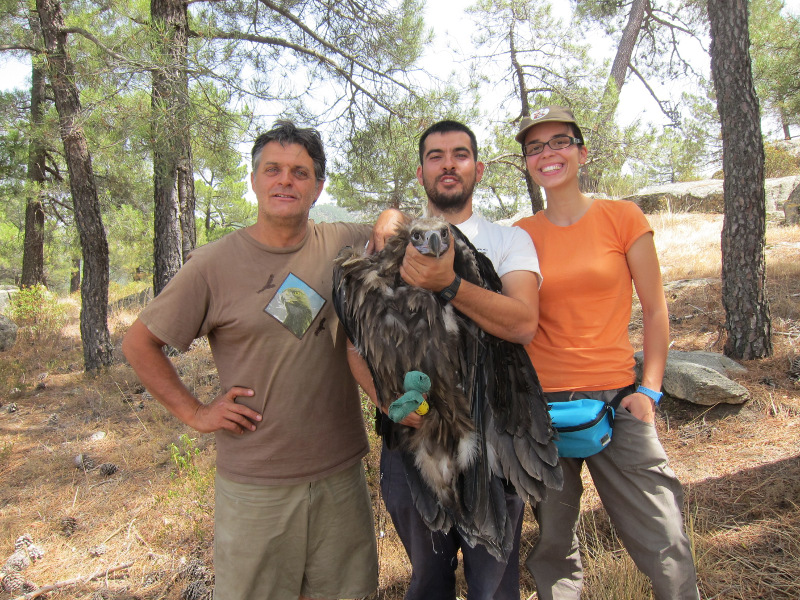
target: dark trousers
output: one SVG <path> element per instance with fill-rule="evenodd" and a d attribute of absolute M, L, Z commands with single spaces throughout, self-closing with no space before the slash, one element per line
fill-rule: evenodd
<path fill-rule="evenodd" d="M 513 520 L 515 533 L 513 550 L 507 563 L 497 561 L 481 544 L 472 549 L 466 544 L 454 528 L 447 532 L 433 532 L 425 525 L 414 506 L 400 451 L 388 449 L 384 443 L 381 458 L 381 488 L 384 502 L 412 564 L 411 580 L 404 600 L 455 600 L 455 573 L 458 561 L 457 552 L 461 549 L 469 600 L 519 600 L 519 549 L 524 503 L 516 494 L 505 494 L 509 517 Z"/>

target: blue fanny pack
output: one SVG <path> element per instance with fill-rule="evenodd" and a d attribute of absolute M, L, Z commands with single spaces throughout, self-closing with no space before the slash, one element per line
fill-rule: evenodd
<path fill-rule="evenodd" d="M 632 391 L 632 387 L 627 387 L 619 391 L 610 403 L 600 400 L 586 398 L 548 404 L 552 424 L 557 434 L 554 441 L 561 457 L 586 458 L 603 450 L 611 441 L 613 433 L 613 426 L 615 411 L 622 399 Z"/>

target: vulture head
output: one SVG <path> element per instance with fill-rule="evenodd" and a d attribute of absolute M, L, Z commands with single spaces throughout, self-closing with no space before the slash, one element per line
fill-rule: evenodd
<path fill-rule="evenodd" d="M 448 225 L 445 221 L 435 218 L 424 218 L 413 221 L 409 228 L 409 239 L 412 245 L 422 254 L 437 257 L 437 258 L 444 254 L 452 243 L 452 235 Z"/>

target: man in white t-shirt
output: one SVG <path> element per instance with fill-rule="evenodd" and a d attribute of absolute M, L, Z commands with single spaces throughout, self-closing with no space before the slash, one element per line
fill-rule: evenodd
<path fill-rule="evenodd" d="M 406 282 L 442 294 L 461 312 L 487 332 L 501 339 L 521 344 L 529 343 L 537 330 L 539 271 L 537 255 L 530 237 L 520 230 L 494 224 L 473 213 L 472 196 L 475 185 L 482 177 L 485 165 L 477 160 L 478 151 L 475 135 L 467 126 L 455 121 L 440 121 L 421 134 L 419 145 L 420 164 L 416 176 L 428 195 L 428 214 L 442 217 L 463 232 L 477 249 L 490 259 L 502 282 L 502 295 L 462 280 L 453 271 L 454 245 L 439 259 L 421 255 L 412 248 L 408 248 L 400 273 Z M 519 600 L 519 547 L 524 503 L 511 489 L 505 493 L 508 512 L 514 526 L 514 548 L 507 562 L 498 561 L 480 543 L 471 549 L 454 528 L 448 532 L 430 531 L 416 510 L 406 478 L 401 451 L 391 448 L 391 423 L 385 415 L 381 427 L 384 438 L 381 460 L 381 483 L 384 502 L 412 563 L 412 575 L 405 600 L 454 600 L 457 553 L 461 549 L 470 600 Z M 371 380 L 364 364 L 351 351 L 351 366 L 359 382 L 369 393 Z M 413 412 L 401 424 L 417 428 L 425 417 Z"/>

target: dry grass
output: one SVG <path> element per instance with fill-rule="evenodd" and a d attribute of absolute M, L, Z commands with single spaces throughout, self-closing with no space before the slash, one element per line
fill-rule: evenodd
<path fill-rule="evenodd" d="M 213 530 L 213 438 L 187 430 L 144 392 L 130 368 L 123 364 L 117 344 L 135 313 L 120 310 L 110 319 L 117 363 L 96 378 L 81 374 L 81 350 L 77 332 L 77 303 L 72 299 L 70 325 L 36 344 L 22 343 L 3 356 L 0 371 L 0 561 L 13 552 L 14 539 L 28 532 L 46 555 L 24 573 L 40 586 L 130 563 L 129 567 L 87 583 L 53 591 L 51 598 L 83 600 L 117 599 L 177 600 L 198 576 L 197 561 L 210 565 Z M 788 376 L 789 359 L 800 353 L 800 228 L 770 224 L 767 238 L 768 290 L 773 318 L 775 354 L 769 360 L 747 362 L 748 372 L 737 379 L 750 390 L 752 400 L 743 407 L 698 407 L 666 399 L 656 424 L 673 466 L 685 485 L 687 525 L 693 540 L 703 598 L 799 598 L 796 573 L 800 572 L 800 384 Z M 652 218 L 666 283 L 672 322 L 673 349 L 721 351 L 724 320 L 720 299 L 719 236 L 723 220 L 718 216 L 669 214 Z M 638 599 L 651 597 L 647 584 L 624 552 L 588 479 L 580 532 L 583 541 L 587 599 Z M 373 493 L 381 565 L 380 590 L 372 599 L 400 600 L 411 568 L 382 503 L 377 483 L 379 446 L 374 436 L 366 467 Z M 191 351 L 173 359 L 189 385 L 200 395 L 211 396 L 217 381 L 207 344 L 199 342 Z M 75 468 L 74 457 L 80 454 L 120 468 L 111 475 Z M 528 510 L 522 538 L 522 558 L 536 541 L 536 527 Z M 535 597 L 534 583 L 523 567 L 521 598 Z M 641 338 L 641 316 L 635 311 L 630 329 L 635 341 Z M 17 412 L 7 412 L 13 402 Z"/>
<path fill-rule="evenodd" d="M 660 213 L 648 217 L 655 233 L 655 242 L 658 249 L 662 268 L 662 274 L 665 281 L 688 279 L 719 278 L 721 271 L 721 260 L 720 239 L 723 219 L 721 215 L 709 215 L 703 219 L 698 219 L 695 215 L 688 213 Z"/>

